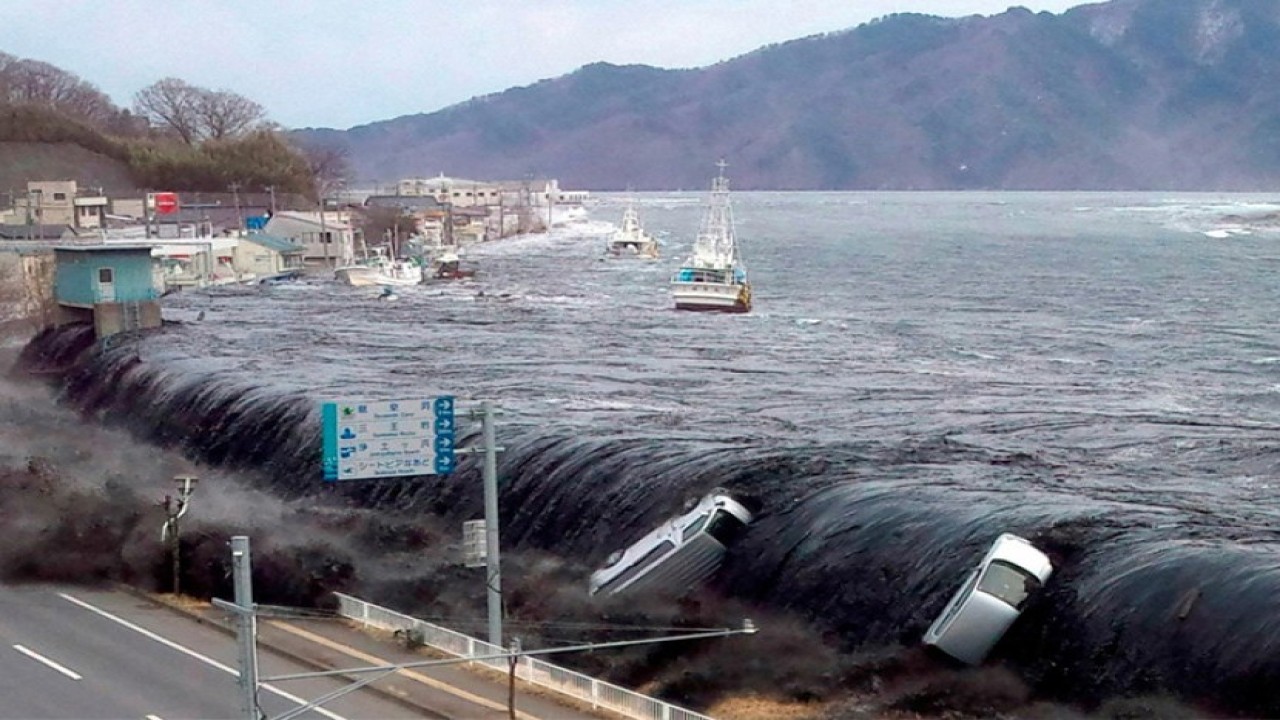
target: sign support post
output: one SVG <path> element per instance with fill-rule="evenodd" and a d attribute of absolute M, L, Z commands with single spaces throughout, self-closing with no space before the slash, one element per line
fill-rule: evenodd
<path fill-rule="evenodd" d="M 483 462 L 483 476 L 486 546 L 487 561 L 486 565 L 488 606 L 488 631 L 490 644 L 502 647 L 502 619 L 503 613 L 501 591 L 500 545 L 496 457 L 498 450 L 494 422 L 494 411 L 488 401 L 482 401 L 480 409 L 484 457 Z"/>

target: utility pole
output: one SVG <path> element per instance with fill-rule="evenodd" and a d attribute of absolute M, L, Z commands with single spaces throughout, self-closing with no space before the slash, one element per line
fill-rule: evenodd
<path fill-rule="evenodd" d="M 32 194 L 29 188 L 24 194 L 26 241 L 32 241 Z"/>
<path fill-rule="evenodd" d="M 479 408 L 471 411 L 470 415 L 473 420 L 480 419 L 482 427 L 482 446 L 461 449 L 455 452 L 462 454 L 483 453 L 482 468 L 484 505 L 485 547 L 488 626 L 488 641 L 492 645 L 502 648 L 502 614 L 499 516 L 498 507 L 497 453 L 505 449 L 497 446 L 494 419 L 498 412 L 488 401 L 481 401 Z"/>
<path fill-rule="evenodd" d="M 241 709 L 244 720 L 263 720 L 265 716 L 258 705 L 257 692 L 259 684 L 256 641 L 256 615 L 252 591 L 250 543 L 248 536 L 233 536 L 231 540 L 233 581 L 235 602 L 231 603 L 218 598 L 213 599 L 213 605 L 237 615 L 237 639 L 239 672 L 238 683 L 241 694 Z"/>
<path fill-rule="evenodd" d="M 505 208 L 504 204 L 505 198 L 505 190 L 500 187 L 499 192 L 498 215 L 498 231 L 497 238 L 501 239 L 505 237 Z"/>
<path fill-rule="evenodd" d="M 237 214 L 238 226 L 238 230 L 243 230 L 244 222 L 238 191 L 241 186 L 239 182 L 232 182 L 229 187 L 233 194 L 233 199 Z"/>
<path fill-rule="evenodd" d="M 511 654 L 509 661 L 508 696 L 508 710 L 509 720 L 517 720 L 515 704 L 515 699 L 516 695 L 515 691 L 516 669 L 520 660 L 521 643 L 519 638 L 514 638 L 510 645 L 509 651 Z"/>
<path fill-rule="evenodd" d="M 163 504 L 168 518 L 162 528 L 161 539 L 162 543 L 168 542 L 170 546 L 172 569 L 172 592 L 176 598 L 180 593 L 180 545 L 179 522 L 189 507 L 191 496 L 198 478 L 189 476 L 178 476 L 173 479 L 178 486 L 178 497 L 166 496 Z"/>
<path fill-rule="evenodd" d="M 488 631 L 490 644 L 502 647 L 502 612 L 498 498 L 496 459 L 501 448 L 497 447 L 494 423 L 495 412 L 488 401 L 482 401 L 479 412 L 482 424 L 484 501 L 486 530 L 486 565 L 488 604 Z"/>
<path fill-rule="evenodd" d="M 547 223 L 546 232 L 550 234 L 553 222 L 553 204 L 552 185 L 550 181 L 547 181 L 546 190 L 545 188 L 547 203 Z"/>
<path fill-rule="evenodd" d="M 332 268 L 333 266 L 330 257 L 330 253 L 329 240 L 326 223 L 326 216 L 327 202 L 323 196 L 320 201 L 320 217 L 321 233 L 320 237 L 324 250 L 324 254 L 325 264 Z"/>
<path fill-rule="evenodd" d="M 276 212 L 276 201 L 275 190 L 274 185 L 270 185 L 266 188 L 270 196 L 270 211 L 273 216 Z"/>

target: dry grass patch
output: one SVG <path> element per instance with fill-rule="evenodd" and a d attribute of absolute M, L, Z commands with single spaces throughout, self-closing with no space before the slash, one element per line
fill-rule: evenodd
<path fill-rule="evenodd" d="M 706 712 L 710 716 L 727 720 L 815 720 L 824 716 L 826 705 L 822 703 L 810 703 L 788 702 L 751 695 L 747 696 L 726 698 L 709 708 Z"/>

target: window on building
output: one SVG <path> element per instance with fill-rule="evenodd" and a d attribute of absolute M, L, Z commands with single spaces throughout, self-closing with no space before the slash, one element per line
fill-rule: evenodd
<path fill-rule="evenodd" d="M 54 200 L 62 201 L 66 200 L 66 193 L 59 192 L 55 192 L 53 195 Z"/>

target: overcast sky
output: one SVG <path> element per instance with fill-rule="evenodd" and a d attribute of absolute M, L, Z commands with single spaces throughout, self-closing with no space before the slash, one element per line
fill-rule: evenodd
<path fill-rule="evenodd" d="M 289 127 L 347 127 L 419 112 L 431 112 L 472 97 L 563 75 L 591 62 L 636 63 L 671 68 L 702 66 L 740 55 L 767 44 L 853 27 L 894 12 L 916 12 L 948 16 L 1000 13 L 1012 5 L 1056 13 L 1084 3 L 1080 0 L 637 0 L 175 0 L 91 0 L 63 2 L 0 1 L 0 51 L 53 64 L 81 76 L 127 106 L 138 89 L 169 75 L 200 86 L 233 90 L 266 106 L 272 119 Z"/>

